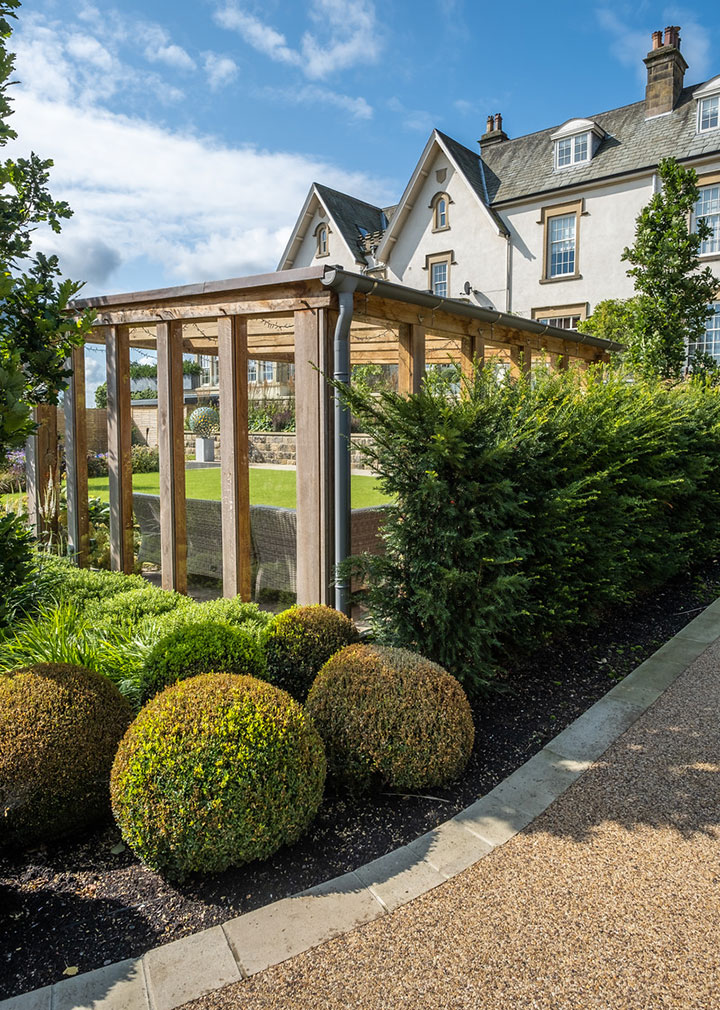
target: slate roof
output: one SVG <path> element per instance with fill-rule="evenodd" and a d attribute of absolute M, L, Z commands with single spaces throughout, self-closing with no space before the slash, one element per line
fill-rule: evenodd
<path fill-rule="evenodd" d="M 382 208 L 380 208 L 315 182 L 315 187 L 328 212 L 340 230 L 348 246 L 360 261 L 365 261 L 365 238 L 361 229 L 366 233 L 382 232 L 386 226 L 386 219 Z"/>
<path fill-rule="evenodd" d="M 556 125 L 542 131 L 492 145 L 482 152 L 489 203 L 495 205 L 522 197 L 655 167 L 661 158 L 672 156 L 681 161 L 720 151 L 720 131 L 696 132 L 696 102 L 691 95 L 700 85 L 684 88 L 672 113 L 646 120 L 644 101 L 588 117 L 598 124 L 607 134 L 589 163 L 558 171 L 554 169 L 552 134 L 558 129 Z"/>

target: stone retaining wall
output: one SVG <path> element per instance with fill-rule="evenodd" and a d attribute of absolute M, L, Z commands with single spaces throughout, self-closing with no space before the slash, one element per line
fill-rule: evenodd
<path fill-rule="evenodd" d="M 296 438 L 295 433 L 284 432 L 280 433 L 260 432 L 252 432 L 249 437 L 250 449 L 250 462 L 280 465 L 296 465 Z M 195 436 L 186 430 L 184 439 L 186 457 L 194 459 L 195 453 Z M 352 467 L 358 469 L 367 469 L 365 462 L 357 448 L 353 448 L 351 452 Z M 353 445 L 369 442 L 369 435 L 354 435 L 352 439 Z M 216 434 L 214 438 L 215 446 L 215 460 L 220 461 L 220 436 Z"/>

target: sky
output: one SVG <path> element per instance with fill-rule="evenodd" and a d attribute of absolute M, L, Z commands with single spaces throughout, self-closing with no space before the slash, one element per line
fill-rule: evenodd
<path fill-rule="evenodd" d="M 20 137 L 8 153 L 25 155 L 31 150 L 54 160 L 50 189 L 75 210 L 60 237 L 38 232 L 38 247 L 59 254 L 65 275 L 87 282 L 83 294 L 109 293 L 246 275 L 275 269 L 311 183 L 315 180 L 383 206 L 397 201 L 434 126 L 474 149 L 489 113 L 502 112 L 507 133 L 516 136 L 642 99 L 651 31 L 675 23 L 682 27 L 682 50 L 690 65 L 686 84 L 720 74 L 720 4 L 704 0 L 681 6 L 648 3 L 515 2 L 491 5 L 480 0 L 148 0 L 34 0 L 21 7 L 10 47 L 17 53 L 13 124 Z"/>

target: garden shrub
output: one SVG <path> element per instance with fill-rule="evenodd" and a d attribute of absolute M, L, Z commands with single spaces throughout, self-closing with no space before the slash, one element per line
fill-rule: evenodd
<path fill-rule="evenodd" d="M 431 376 L 420 393 L 406 398 L 388 391 L 373 395 L 342 387 L 344 398 L 372 438 L 360 448 L 377 474 L 383 491 L 396 498 L 383 523 L 384 556 L 358 558 L 353 567 L 369 584 L 367 599 L 377 640 L 415 650 L 439 663 L 471 687 L 487 682 L 508 650 L 533 647 L 581 623 L 598 620 L 604 608 L 623 602 L 720 551 L 720 392 L 690 381 L 673 387 L 596 367 L 586 372 L 535 373 L 532 380 L 500 381 L 489 367 L 457 389 Z"/>
<path fill-rule="evenodd" d="M 326 766 L 322 742 L 303 710 L 286 693 L 253 678 L 210 673 L 174 685 L 150 701 L 130 727 L 119 748 L 112 772 L 112 807 L 126 844 L 152 869 L 180 879 L 193 872 L 216 872 L 273 854 L 282 845 L 296 841 L 312 821 L 322 800 Z"/>
<path fill-rule="evenodd" d="M 265 678 L 265 661 L 261 647 L 256 637 L 243 628 L 221 621 L 205 621 L 182 623 L 174 630 L 157 640 L 147 653 L 139 678 L 139 698 L 144 702 L 172 683 L 204 673 L 219 672 Z"/>
<path fill-rule="evenodd" d="M 409 790 L 445 785 L 459 777 L 466 766 L 473 748 L 474 726 L 470 706 L 459 682 L 438 665 L 409 650 L 373 645 L 354 644 L 345 648 L 333 656 L 319 673 L 308 695 L 306 710 L 325 742 L 329 775 L 336 784 L 355 792 L 367 791 L 372 785 L 383 785 L 394 789 Z"/>
<path fill-rule="evenodd" d="M 265 638 L 265 650 L 267 665 L 267 675 L 270 682 L 288 691 L 293 697 L 302 702 L 319 670 L 330 657 L 345 646 L 357 641 L 359 637 L 353 622 L 340 612 L 323 605 L 293 607 L 277 615 L 269 624 Z"/>
<path fill-rule="evenodd" d="M 37 599 L 39 588 L 37 574 L 36 554 L 33 537 L 21 517 L 8 513 L 0 513 L 0 633 L 12 623 L 17 617 L 32 610 Z"/>
<path fill-rule="evenodd" d="M 133 589 L 139 589 L 148 587 L 148 581 L 139 575 L 125 575 L 121 573 L 78 568 L 70 559 L 56 557 L 51 555 L 39 555 L 39 561 L 43 568 L 53 579 L 55 597 L 59 603 L 71 602 L 79 609 L 83 608 L 91 601 L 102 599 Z"/>
<path fill-rule="evenodd" d="M 159 471 L 159 448 L 136 444 L 131 446 L 131 464 L 133 473 L 147 473 Z"/>
<path fill-rule="evenodd" d="M 3 825 L 2 836 L 9 844 L 22 846 L 46 841 L 84 827 L 109 812 L 109 776 L 118 743 L 131 720 L 131 707 L 106 678 L 77 666 L 62 664 L 40 664 L 0 676 L 0 815 Z"/>
<path fill-rule="evenodd" d="M 132 629 L 144 618 L 156 616 L 182 608 L 192 608 L 193 602 L 185 595 L 160 589 L 146 583 L 143 587 L 130 589 L 87 603 L 86 613 L 96 627 L 101 626 L 110 630 L 122 626 Z"/>

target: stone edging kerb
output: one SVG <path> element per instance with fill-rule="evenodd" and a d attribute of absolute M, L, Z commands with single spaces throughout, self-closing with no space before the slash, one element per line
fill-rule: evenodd
<path fill-rule="evenodd" d="M 151 950 L 139 959 L 130 959 L 0 1002 L 0 1010 L 171 1010 L 215 990 L 248 977 L 388 913 L 455 876 L 509 840 L 545 810 L 605 752 L 707 648 L 720 634 L 720 598 L 493 790 L 448 821 L 410 843 L 347 874 L 214 927 Z"/>

